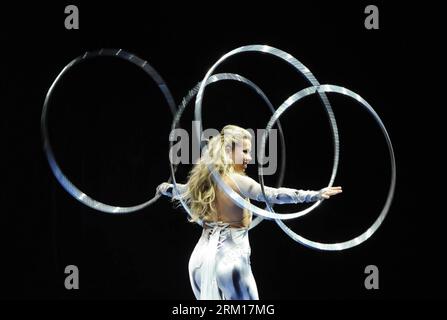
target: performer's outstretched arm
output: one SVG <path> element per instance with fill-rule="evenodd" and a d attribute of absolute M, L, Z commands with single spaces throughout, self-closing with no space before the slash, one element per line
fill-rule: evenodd
<path fill-rule="evenodd" d="M 324 188 L 318 191 L 304 190 L 299 190 L 285 187 L 275 188 L 265 186 L 264 190 L 267 199 L 269 203 L 276 204 L 298 203 L 305 202 L 314 202 L 323 199 L 327 199 L 331 196 L 342 192 L 341 187 L 336 187 Z M 247 176 L 235 173 L 230 176 L 233 179 L 243 196 L 258 201 L 266 202 L 261 189 L 261 185 L 253 179 Z"/>
<path fill-rule="evenodd" d="M 174 188 L 173 184 L 168 183 L 164 182 L 157 187 L 157 193 L 161 193 L 161 194 L 169 197 L 173 197 L 174 189 Z M 179 193 L 182 194 L 186 191 L 187 185 L 188 184 L 184 184 L 176 183 Z"/>
<path fill-rule="evenodd" d="M 332 196 L 342 192 L 341 187 L 330 187 L 324 188 L 318 191 L 304 190 L 299 190 L 285 187 L 275 188 L 265 186 L 264 190 L 269 203 L 276 204 L 298 203 L 307 202 L 314 202 L 323 199 L 328 199 Z M 230 176 L 235 183 L 237 188 L 235 191 L 240 191 L 243 196 L 258 201 L 266 202 L 261 189 L 261 185 L 253 179 L 247 176 L 235 173 Z M 174 189 L 173 184 L 167 183 L 166 182 L 161 184 L 157 187 L 157 192 L 169 197 L 173 197 Z M 177 183 L 177 187 L 180 194 L 183 194 L 187 189 L 187 184 L 183 184 Z"/>

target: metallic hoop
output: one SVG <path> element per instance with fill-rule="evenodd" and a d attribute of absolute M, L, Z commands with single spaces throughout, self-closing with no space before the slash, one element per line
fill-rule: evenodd
<path fill-rule="evenodd" d="M 255 91 L 265 102 L 273 114 L 276 112 L 272 104 L 262 90 L 254 83 L 246 78 L 236 74 L 228 73 L 222 73 L 211 76 L 208 80 L 206 85 L 208 85 L 223 80 L 231 80 L 241 82 L 245 84 Z M 181 104 L 178 108 L 177 112 L 173 120 L 171 128 L 170 145 L 169 150 L 171 151 L 173 147 L 173 139 L 172 135 L 175 129 L 177 129 L 183 113 L 189 103 L 196 95 L 201 84 L 199 82 L 182 100 Z M 286 160 L 286 151 L 284 135 L 281 124 L 278 121 L 278 127 L 280 134 L 282 147 L 281 152 L 281 167 L 279 176 L 277 182 L 278 186 L 282 184 L 285 172 Z M 174 191 L 177 195 L 179 192 L 175 176 L 176 166 L 170 161 L 171 175 Z M 249 229 L 251 229 L 258 225 L 263 219 L 261 216 L 257 216 L 250 225 Z M 190 209 L 186 203 L 179 197 L 180 202 L 189 215 L 192 217 Z M 170 159 L 172 155 L 170 152 Z M 203 223 L 197 222 L 201 225 Z"/>
<path fill-rule="evenodd" d="M 290 64 L 308 80 L 312 86 L 316 86 L 320 85 L 308 68 L 295 58 L 289 54 L 279 49 L 264 45 L 250 45 L 237 48 L 229 52 L 223 56 L 210 68 L 202 81 L 196 97 L 195 110 L 195 116 L 196 124 L 195 128 L 199 142 L 203 131 L 202 126 L 202 102 L 204 93 L 205 85 L 209 78 L 217 67 L 228 58 L 239 53 L 248 52 L 260 52 L 269 54 L 277 57 Z M 281 219 L 286 220 L 300 217 L 310 212 L 318 206 L 324 200 L 319 200 L 307 209 L 292 213 L 282 214 L 273 213 L 255 206 L 244 199 L 237 194 L 229 187 L 225 183 L 219 175 L 214 172 L 212 174 L 215 181 L 230 198 L 240 207 L 251 211 L 263 217 L 273 219 Z M 319 92 L 319 95 L 326 109 L 331 127 L 334 144 L 334 158 L 332 172 L 328 186 L 332 186 L 337 172 L 339 157 L 339 147 L 338 130 L 332 108 L 324 92 Z M 260 181 L 263 189 L 262 181 Z M 210 168 L 211 172 L 214 169 Z"/>
<path fill-rule="evenodd" d="M 109 205 L 98 201 L 89 196 L 76 187 L 63 173 L 55 158 L 50 142 L 47 126 L 47 113 L 49 106 L 49 102 L 55 87 L 62 76 L 66 73 L 74 66 L 85 60 L 101 56 L 115 57 L 132 63 L 138 66 L 154 80 L 163 94 L 173 115 L 177 112 L 174 100 L 165 82 L 155 69 L 142 59 L 132 54 L 120 49 L 100 49 L 99 51 L 91 52 L 87 52 L 83 55 L 78 57 L 73 60 L 61 71 L 52 84 L 48 91 L 45 99 L 41 116 L 41 131 L 43 143 L 43 148 L 52 171 L 55 177 L 65 190 L 77 200 L 89 207 L 103 212 L 115 214 L 123 214 L 137 211 L 146 207 L 157 201 L 160 195 L 156 194 L 153 198 L 141 204 L 128 207 L 122 207 Z"/>
<path fill-rule="evenodd" d="M 305 238 L 299 235 L 286 226 L 280 219 L 275 222 L 280 226 L 282 230 L 294 240 L 308 247 L 315 249 L 329 251 L 339 251 L 354 247 L 364 242 L 374 234 L 383 222 L 390 208 L 394 194 L 396 182 L 396 166 L 394 153 L 391 141 L 387 131 L 383 123 L 380 118 L 368 102 L 359 95 L 348 89 L 339 86 L 326 84 L 307 88 L 296 93 L 284 102 L 276 111 L 268 123 L 263 138 L 261 150 L 265 149 L 265 144 L 269 130 L 273 127 L 274 123 L 279 120 L 280 116 L 293 104 L 297 102 L 303 98 L 312 94 L 325 92 L 342 94 L 355 100 L 367 110 L 373 117 L 380 128 L 386 140 L 390 157 L 391 171 L 391 179 L 387 198 L 384 206 L 375 222 L 362 234 L 348 241 L 336 243 L 320 243 Z M 270 208 L 271 212 L 274 210 Z"/>

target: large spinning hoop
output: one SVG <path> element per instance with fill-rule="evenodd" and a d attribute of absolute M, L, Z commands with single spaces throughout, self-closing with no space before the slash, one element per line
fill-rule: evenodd
<path fill-rule="evenodd" d="M 198 83 L 182 100 L 182 102 L 178 109 L 171 126 L 170 145 L 170 158 L 171 178 L 173 185 L 173 194 L 179 194 L 179 192 L 176 180 L 175 173 L 177 167 L 173 163 L 172 158 L 174 155 L 172 154 L 174 139 L 172 135 L 174 134 L 174 130 L 178 128 L 183 112 L 189 103 L 197 94 L 201 83 Z M 212 84 L 222 80 L 231 80 L 241 82 L 249 87 L 257 93 L 262 98 L 269 108 L 273 115 L 275 110 L 271 102 L 261 89 L 254 83 L 248 79 L 236 74 L 228 73 L 222 73 L 211 76 L 207 81 L 206 85 Z M 277 180 L 277 187 L 282 184 L 285 172 L 286 158 L 286 149 L 284 136 L 281 124 L 278 121 L 278 127 L 280 134 L 282 148 L 281 151 L 281 166 L 280 173 Z M 264 218 L 258 215 L 251 223 L 249 228 L 251 229 L 258 225 Z M 192 217 L 190 209 L 183 199 L 179 198 L 180 202 L 188 214 Z M 202 225 L 200 220 L 198 224 Z"/>
<path fill-rule="evenodd" d="M 305 238 L 299 235 L 286 226 L 281 220 L 275 220 L 282 230 L 294 240 L 310 248 L 328 251 L 339 251 L 354 247 L 364 242 L 374 234 L 383 222 L 390 208 L 394 194 L 396 181 L 396 168 L 394 152 L 390 138 L 386 129 L 380 118 L 368 102 L 359 95 L 348 89 L 338 86 L 328 84 L 306 88 L 294 94 L 279 107 L 269 121 L 263 136 L 261 147 L 261 156 L 265 146 L 267 137 L 274 124 L 287 109 L 303 98 L 312 94 L 325 92 L 342 94 L 351 98 L 356 101 L 368 111 L 373 117 L 376 122 L 379 126 L 386 140 L 390 157 L 391 179 L 386 201 L 378 217 L 372 225 L 364 232 L 360 235 L 348 241 L 336 243 L 320 243 Z M 261 182 L 263 181 L 262 168 L 259 165 Z M 263 188 L 263 183 L 260 184 Z M 268 208 L 272 211 L 274 209 Z"/>
<path fill-rule="evenodd" d="M 290 64 L 300 73 L 301 73 L 312 86 L 316 86 L 320 85 L 308 68 L 295 58 L 289 54 L 279 49 L 264 45 L 250 45 L 237 48 L 229 52 L 220 58 L 209 70 L 202 81 L 196 97 L 195 110 L 195 116 L 196 124 L 195 128 L 199 142 L 203 132 L 202 123 L 202 102 L 207 81 L 217 67 L 223 62 L 230 57 L 237 54 L 247 52 L 260 52 L 269 54 L 277 57 Z M 280 214 L 262 209 L 252 204 L 241 197 L 232 190 L 223 180 L 217 172 L 210 166 L 213 178 L 226 194 L 240 207 L 251 211 L 256 214 L 265 218 L 276 219 L 281 219 L 285 220 L 298 218 L 310 212 L 321 204 L 323 200 L 319 200 L 307 209 L 292 213 Z M 319 92 L 319 95 L 326 109 L 331 127 L 334 145 L 334 157 L 331 177 L 327 187 L 329 187 L 333 185 L 337 171 L 339 159 L 339 147 L 338 130 L 332 108 L 324 92 Z"/>
<path fill-rule="evenodd" d="M 176 107 L 172 96 L 165 82 L 155 69 L 142 59 L 132 54 L 120 49 L 100 49 L 99 51 L 91 52 L 87 52 L 83 55 L 78 57 L 73 60 L 61 71 L 52 84 L 48 91 L 45 99 L 41 116 L 41 131 L 44 151 L 52 171 L 55 177 L 65 190 L 77 200 L 85 205 L 94 209 L 108 213 L 117 214 L 123 214 L 137 211 L 146 207 L 157 201 L 160 195 L 156 194 L 153 198 L 141 204 L 128 207 L 113 206 L 98 201 L 89 196 L 76 187 L 63 173 L 55 158 L 50 142 L 47 126 L 47 114 L 52 93 L 63 75 L 67 73 L 73 66 L 78 64 L 85 60 L 100 56 L 115 57 L 125 61 L 131 62 L 139 67 L 145 72 L 155 81 L 165 98 L 172 114 L 175 115 Z"/>

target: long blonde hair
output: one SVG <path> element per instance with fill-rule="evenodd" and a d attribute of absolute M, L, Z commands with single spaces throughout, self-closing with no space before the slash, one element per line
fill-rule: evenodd
<path fill-rule="evenodd" d="M 190 209 L 192 217 L 187 220 L 193 224 L 199 220 L 207 221 L 211 221 L 215 220 L 217 213 L 215 205 L 216 193 L 216 185 L 212 177 L 208 164 L 211 164 L 214 169 L 223 177 L 234 172 L 234 163 L 231 156 L 230 147 L 232 151 L 237 144 L 242 144 L 243 139 L 252 139 L 250 132 L 236 125 L 227 125 L 222 129 L 220 133 L 212 137 L 208 142 L 207 147 L 204 148 L 202 155 L 189 174 L 186 192 L 180 195 Z"/>

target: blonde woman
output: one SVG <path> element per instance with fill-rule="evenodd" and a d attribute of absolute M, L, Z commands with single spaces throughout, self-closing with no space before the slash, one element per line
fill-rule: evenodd
<path fill-rule="evenodd" d="M 248 231 L 252 218 L 252 213 L 236 205 L 214 182 L 208 166 L 209 162 L 218 171 L 225 183 L 244 198 L 265 201 L 260 185 L 254 180 L 245 175 L 245 170 L 251 159 L 251 134 L 243 128 L 233 125 L 226 125 L 220 133 L 209 140 L 208 145 L 198 162 L 190 172 L 187 184 L 177 184 L 180 194 L 173 197 L 173 184 L 163 183 L 157 187 L 157 192 L 170 197 L 175 201 L 181 197 L 188 205 L 191 211 L 190 222 L 202 222 L 203 232 L 191 255 L 189 262 L 189 273 L 191 285 L 196 299 L 204 300 L 259 300 L 258 289 L 251 268 L 250 257 L 251 251 L 248 235 Z M 341 187 L 335 187 L 325 188 L 319 191 L 307 191 L 288 188 L 277 188 L 265 187 L 265 193 L 270 203 L 279 204 L 317 201 L 323 198 L 327 199 L 332 196 L 342 192 Z"/>

